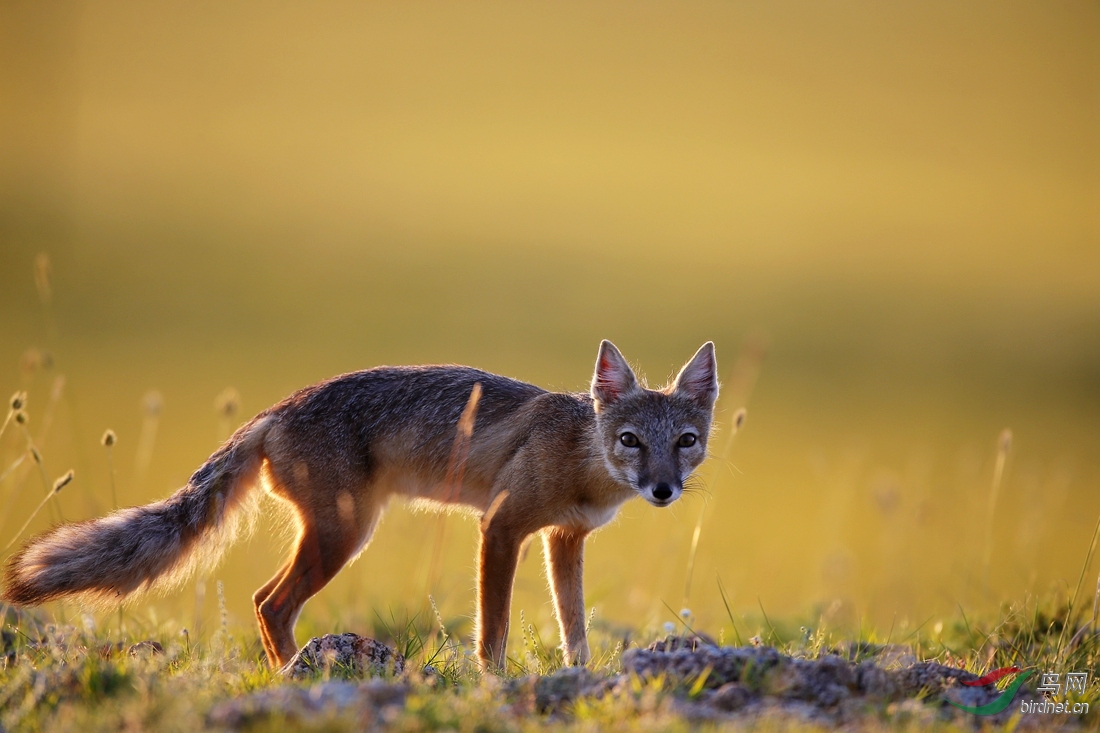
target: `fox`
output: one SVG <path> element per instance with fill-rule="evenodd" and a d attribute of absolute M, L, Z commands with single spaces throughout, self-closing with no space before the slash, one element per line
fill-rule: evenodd
<path fill-rule="evenodd" d="M 28 540 L 6 564 L 3 599 L 21 607 L 69 597 L 91 607 L 110 607 L 147 592 L 179 586 L 200 567 L 211 568 L 256 512 L 264 492 L 289 506 L 296 530 L 289 559 L 252 597 L 266 660 L 275 670 L 285 667 L 298 651 L 293 629 L 305 603 L 366 548 L 388 500 L 395 495 L 443 508 L 456 505 L 480 516 L 475 642 L 479 667 L 491 673 L 505 669 L 512 587 L 523 544 L 528 537 L 541 534 L 547 574 L 566 664 L 585 665 L 589 660 L 583 587 L 585 537 L 612 520 L 623 503 L 638 496 L 656 507 L 668 507 L 682 495 L 685 481 L 704 460 L 719 388 L 713 341 L 704 343 L 667 386 L 652 390 L 643 384 L 615 345 L 603 340 L 588 393 L 552 392 L 528 383 L 465 366 L 382 366 L 341 375 L 300 390 L 246 422 L 170 497 L 147 505 L 120 509 L 102 518 L 62 524 Z"/>

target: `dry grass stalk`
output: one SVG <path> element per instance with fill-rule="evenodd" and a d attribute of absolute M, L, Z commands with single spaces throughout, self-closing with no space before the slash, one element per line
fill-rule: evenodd
<path fill-rule="evenodd" d="M 983 565 L 986 580 L 987 584 L 993 551 L 993 536 L 994 518 L 1000 491 L 1004 476 L 1012 442 L 1012 431 L 1006 427 L 1001 433 L 998 440 L 998 448 L 987 512 L 986 530 Z"/>
<path fill-rule="evenodd" d="M 27 419 L 17 420 L 26 440 L 27 446 L 36 466 L 44 487 L 45 495 L 42 506 L 51 498 L 54 492 L 45 470 L 43 457 L 27 427 Z M 65 521 L 64 516 L 58 506 L 55 512 L 54 504 L 50 504 L 51 522 Z M 23 416 L 27 413 L 19 413 Z"/>
<path fill-rule="evenodd" d="M 695 563 L 702 527 L 706 513 L 707 503 L 701 509 L 694 531 L 690 547 L 686 576 L 683 605 L 686 606 L 690 597 L 690 593 Z M 733 439 L 743 425 L 747 414 L 745 407 L 741 407 L 735 412 L 731 422 L 731 430 L 722 454 L 720 455 L 719 462 L 724 462 L 733 444 Z"/>
<path fill-rule="evenodd" d="M 143 488 L 151 463 L 163 405 L 163 398 L 157 390 L 151 390 L 142 397 L 142 405 L 144 417 L 136 451 L 131 490 L 136 490 L 140 492 Z"/>
<path fill-rule="evenodd" d="M 18 391 L 10 398 L 8 414 L 0 427 L 0 439 L 9 425 L 17 415 L 21 413 L 26 403 L 27 396 L 25 391 Z"/>
<path fill-rule="evenodd" d="M 101 439 L 101 443 L 106 449 L 111 489 L 112 503 L 113 510 L 117 510 L 119 507 L 117 496 L 116 479 L 116 473 L 113 458 L 113 447 L 117 441 L 117 437 L 112 429 L 106 430 Z"/>
<path fill-rule="evenodd" d="M 70 469 L 67 473 L 60 477 L 56 480 L 46 496 L 40 503 L 5 547 L 2 552 L 7 552 L 23 533 L 31 523 L 44 506 L 66 486 L 74 479 L 74 472 Z"/>
<path fill-rule="evenodd" d="M 445 482 L 445 501 L 449 503 L 459 496 L 463 479 L 479 403 L 482 392 L 481 383 L 475 383 L 462 414 L 457 424 L 455 440 L 450 454 Z M 442 570 L 442 556 L 446 532 L 446 514 L 442 512 L 438 518 L 426 582 L 428 591 L 436 587 Z M 494 502 L 495 507 L 499 508 L 499 504 Z"/>

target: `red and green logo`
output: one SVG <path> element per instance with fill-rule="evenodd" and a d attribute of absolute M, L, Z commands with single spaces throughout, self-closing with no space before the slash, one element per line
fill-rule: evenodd
<path fill-rule="evenodd" d="M 950 704 L 961 710 L 978 715 L 994 715 L 1003 711 L 1011 704 L 1015 694 L 1034 670 L 1028 670 L 1014 679 L 995 700 L 987 704 L 979 706 L 966 706 L 947 700 Z M 1021 668 L 1013 666 L 994 670 L 988 674 L 976 680 L 970 681 L 964 681 L 960 684 L 971 687 L 979 687 L 993 684 L 1004 678 L 1022 672 Z"/>

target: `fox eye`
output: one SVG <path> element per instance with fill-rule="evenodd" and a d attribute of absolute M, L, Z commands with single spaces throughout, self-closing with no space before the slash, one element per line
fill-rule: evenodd
<path fill-rule="evenodd" d="M 639 446 L 639 441 L 636 435 L 629 432 L 625 432 L 620 437 L 620 441 L 623 446 L 632 448 Z"/>
<path fill-rule="evenodd" d="M 677 442 L 677 447 L 689 447 L 694 446 L 697 441 L 697 436 L 692 433 L 685 433 L 680 436 Z"/>

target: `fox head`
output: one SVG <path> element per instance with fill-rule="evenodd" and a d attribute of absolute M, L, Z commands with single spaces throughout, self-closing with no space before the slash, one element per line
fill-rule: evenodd
<path fill-rule="evenodd" d="M 646 389 L 639 384 L 633 371 L 619 351 L 610 341 L 604 340 L 601 344 L 591 388 L 596 414 L 597 432 L 607 468 L 613 478 L 630 486 L 654 506 L 668 506 L 682 495 L 684 481 L 704 459 L 718 388 L 717 373 L 713 342 L 708 342 L 702 346 L 669 386 L 659 390 Z"/>

